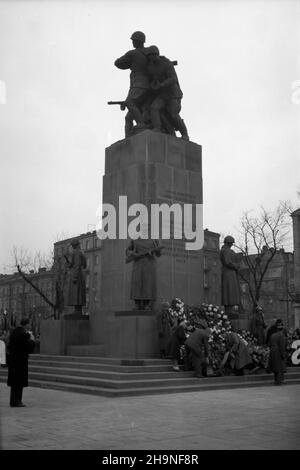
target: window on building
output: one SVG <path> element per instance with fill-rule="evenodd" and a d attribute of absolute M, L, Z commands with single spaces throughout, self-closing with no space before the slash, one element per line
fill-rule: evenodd
<path fill-rule="evenodd" d="M 95 255 L 95 265 L 98 265 L 99 263 L 99 255 Z"/>
<path fill-rule="evenodd" d="M 86 278 L 86 288 L 89 288 L 89 284 L 90 278 L 89 280 L 89 275 L 87 275 Z"/>
<path fill-rule="evenodd" d="M 87 240 L 86 243 L 86 250 L 89 250 L 90 246 L 90 240 Z"/>
<path fill-rule="evenodd" d="M 90 260 L 88 256 L 86 259 L 87 268 L 89 269 L 90 265 Z"/>

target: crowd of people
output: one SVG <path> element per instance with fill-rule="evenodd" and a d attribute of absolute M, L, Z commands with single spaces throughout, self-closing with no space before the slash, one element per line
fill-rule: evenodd
<path fill-rule="evenodd" d="M 173 371 L 188 370 L 194 370 L 194 377 L 206 377 L 208 368 L 212 361 L 212 351 L 215 341 L 221 342 L 221 351 L 217 367 L 212 375 L 218 376 L 228 374 L 243 375 L 246 369 L 253 370 L 255 366 L 249 345 L 241 333 L 232 331 L 230 321 L 226 319 L 227 328 L 222 328 L 221 334 L 216 336 L 212 327 L 212 322 L 208 322 L 205 318 L 194 318 L 190 322 L 184 312 L 184 305 L 181 299 L 177 299 L 177 315 L 172 315 L 174 312 L 168 303 L 163 304 L 162 308 L 158 315 L 158 322 L 159 342 L 161 357 L 172 359 L 172 367 Z M 257 307 L 251 329 L 257 345 L 268 350 L 268 360 L 265 368 L 267 372 L 273 372 L 275 385 L 280 385 L 284 383 L 284 374 L 286 370 L 287 356 L 287 329 L 281 319 L 276 319 L 268 329 L 264 319 L 261 307 Z M 298 334 L 296 329 L 294 336 Z M 298 336 L 300 340 L 300 330 Z"/>

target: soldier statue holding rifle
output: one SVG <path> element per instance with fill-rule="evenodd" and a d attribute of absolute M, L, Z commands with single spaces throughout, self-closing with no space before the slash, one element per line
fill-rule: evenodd
<path fill-rule="evenodd" d="M 182 93 L 175 70 L 174 65 L 177 65 L 177 61 L 171 61 L 165 57 L 159 55 L 159 51 L 156 46 L 144 47 L 146 39 L 144 32 L 137 31 L 132 34 L 131 38 L 134 49 L 129 51 L 124 55 L 115 61 L 115 66 L 121 69 L 130 69 L 130 88 L 127 97 L 124 101 L 109 101 L 108 104 L 116 104 L 120 105 L 121 110 L 128 109 L 125 119 L 125 137 L 132 135 L 144 129 L 152 129 L 159 132 L 164 132 L 176 136 L 176 130 L 180 131 L 182 139 L 189 140 L 188 132 L 183 120 L 180 116 Z"/>
<path fill-rule="evenodd" d="M 162 248 L 159 244 L 157 240 L 139 238 L 136 240 L 131 240 L 126 252 L 126 263 L 133 262 L 131 285 L 131 293 L 130 298 L 135 301 L 135 305 L 138 310 L 146 309 L 147 310 L 151 309 L 151 302 L 155 301 L 156 297 L 156 257 L 160 257 Z"/>

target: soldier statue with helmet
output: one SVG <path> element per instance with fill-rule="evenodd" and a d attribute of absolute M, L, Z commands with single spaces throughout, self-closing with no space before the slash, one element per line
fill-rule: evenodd
<path fill-rule="evenodd" d="M 224 244 L 221 249 L 220 255 L 222 266 L 221 282 L 222 286 L 222 299 L 221 303 L 225 308 L 226 313 L 230 315 L 235 312 L 238 313 L 239 309 L 240 301 L 240 289 L 238 277 L 239 264 L 239 255 L 232 250 L 232 245 L 236 242 L 232 236 L 226 236 L 224 239 Z"/>
<path fill-rule="evenodd" d="M 173 62 L 163 56 L 159 56 L 159 50 L 156 46 L 144 47 L 146 39 L 145 34 L 140 31 L 136 31 L 131 36 L 134 49 L 129 51 L 124 55 L 115 61 L 115 66 L 121 69 L 130 69 L 130 87 L 129 92 L 125 101 L 109 102 L 107 104 L 119 104 L 122 110 L 128 109 L 125 119 L 125 138 L 143 129 L 148 128 L 176 136 L 175 130 L 178 130 L 181 134 L 182 139 L 189 140 L 187 130 L 183 120 L 180 116 L 182 94 L 174 66 L 178 62 Z M 136 126 L 133 125 L 135 120 Z"/>
<path fill-rule="evenodd" d="M 140 31 L 137 31 L 132 34 L 131 38 L 134 49 L 129 51 L 124 55 L 117 59 L 114 64 L 117 67 L 124 70 L 129 69 L 131 70 L 130 77 L 130 89 L 124 104 L 127 107 L 128 111 L 125 118 L 125 136 L 130 135 L 133 127 L 133 119 L 136 123 L 137 128 L 143 128 L 144 123 L 142 111 L 142 104 L 146 97 L 147 92 L 149 88 L 149 80 L 147 74 L 147 58 L 144 45 L 146 39 L 144 33 Z"/>
<path fill-rule="evenodd" d="M 161 131 L 162 125 L 161 111 L 165 111 L 167 115 L 167 118 L 173 127 L 181 133 L 182 139 L 189 140 L 187 129 L 183 120 L 179 115 L 181 108 L 181 101 L 183 94 L 180 88 L 177 75 L 173 64 L 168 58 L 159 55 L 159 49 L 155 46 L 150 46 L 146 51 L 146 53 L 148 60 L 147 70 L 150 82 L 150 86 L 152 97 L 150 108 L 150 115 L 154 131 Z"/>

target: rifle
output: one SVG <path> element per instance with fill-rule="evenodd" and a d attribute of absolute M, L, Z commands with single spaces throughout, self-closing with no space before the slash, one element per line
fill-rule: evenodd
<path fill-rule="evenodd" d="M 125 101 L 108 101 L 107 104 L 110 105 L 119 105 L 121 110 L 123 110 L 121 111 L 125 110 L 126 106 Z"/>

